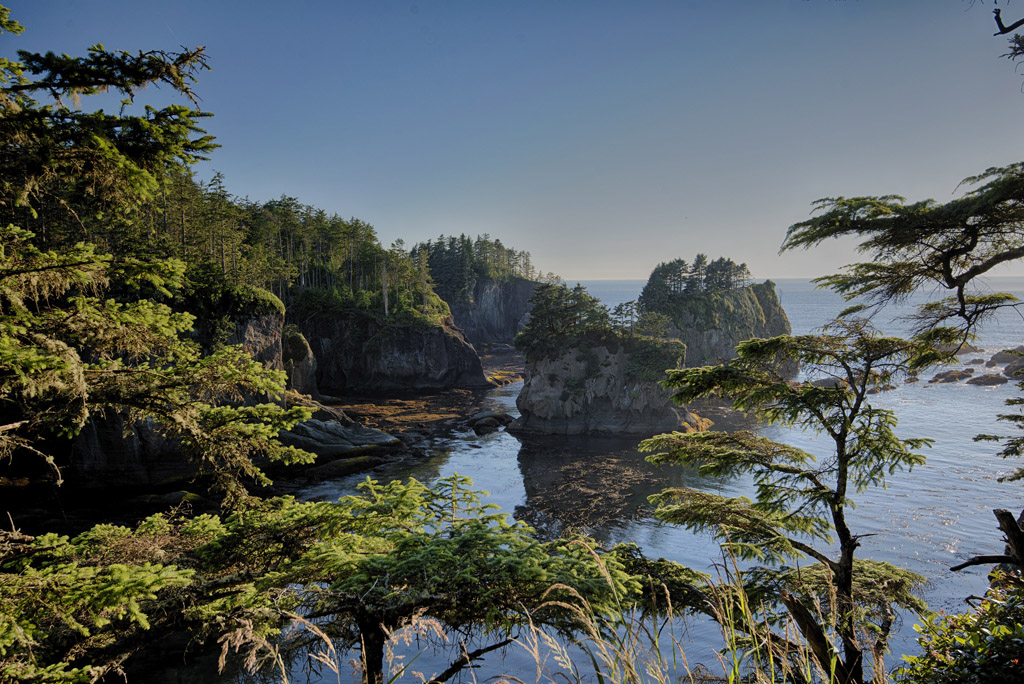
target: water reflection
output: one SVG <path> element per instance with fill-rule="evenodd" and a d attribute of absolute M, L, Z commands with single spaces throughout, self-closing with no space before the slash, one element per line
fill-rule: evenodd
<path fill-rule="evenodd" d="M 651 517 L 653 512 L 647 497 L 666 488 L 683 486 L 727 492 L 731 483 L 701 477 L 692 469 L 653 466 L 638 452 L 636 439 L 585 437 L 523 437 L 517 458 L 526 498 L 514 515 L 535 527 L 543 537 L 555 537 L 570 532 L 580 532 L 607 542 L 614 529 L 620 529 L 630 522 Z"/>

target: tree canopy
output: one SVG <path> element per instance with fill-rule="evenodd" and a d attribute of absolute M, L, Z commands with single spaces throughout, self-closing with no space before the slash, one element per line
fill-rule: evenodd
<path fill-rule="evenodd" d="M 493 239 L 486 234 L 472 238 L 462 234 L 457 237 L 440 235 L 437 239 L 415 244 L 409 254 L 418 267 L 428 271 L 436 292 L 448 304 L 468 302 L 472 300 L 474 284 L 480 279 L 507 280 L 511 278 L 520 278 L 530 280 L 538 279 L 542 276 L 534 267 L 531 256 L 528 251 L 520 251 L 503 245 L 500 239 Z"/>
<path fill-rule="evenodd" d="M 790 227 L 781 250 L 813 247 L 828 239 L 849 235 L 861 240 L 857 250 L 867 255 L 869 260 L 848 265 L 841 273 L 820 278 L 814 281 L 837 291 L 849 300 L 863 298 L 869 308 L 904 300 L 914 292 L 932 285 L 950 292 L 946 298 L 923 305 L 917 315 L 917 329 L 936 341 L 956 339 L 957 332 L 972 333 L 995 309 L 1016 304 L 1016 298 L 1006 293 L 986 293 L 977 288 L 977 279 L 998 266 L 1024 257 L 1024 164 L 989 169 L 962 182 L 976 187 L 962 197 L 943 204 L 931 200 L 909 203 L 899 195 L 824 198 L 814 203 L 819 215 Z"/>
<path fill-rule="evenodd" d="M 715 293 L 746 286 L 751 278 L 746 264 L 738 264 L 722 256 L 710 262 L 705 254 L 697 254 L 691 265 L 681 258 L 658 264 L 653 270 L 639 297 L 638 304 L 640 312 L 653 312 L 669 314 L 683 301 L 706 294 Z"/>
<path fill-rule="evenodd" d="M 608 310 L 579 283 L 571 289 L 565 284 L 542 283 L 537 286 L 531 299 L 530 319 L 515 339 L 515 347 L 524 352 L 528 361 L 562 353 L 566 348 L 585 343 L 596 343 L 613 334 L 612 322 Z"/>

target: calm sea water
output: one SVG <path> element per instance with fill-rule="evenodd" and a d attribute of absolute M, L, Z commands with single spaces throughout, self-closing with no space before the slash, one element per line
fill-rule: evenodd
<path fill-rule="evenodd" d="M 901 435 L 935 439 L 924 466 L 890 477 L 887 489 L 876 488 L 857 496 L 850 527 L 865 535 L 861 555 L 905 567 L 928 578 L 923 594 L 933 610 L 964 611 L 964 598 L 985 592 L 987 568 L 979 567 L 952 574 L 948 567 L 974 555 L 1003 551 L 991 509 L 1004 507 L 1018 513 L 1024 505 L 1023 485 L 996 481 L 1018 464 L 995 457 L 995 444 L 973 442 L 974 434 L 1008 432 L 994 417 L 1007 411 L 1004 401 L 1018 393 L 1013 384 L 991 387 L 920 382 L 875 396 L 873 403 L 896 411 Z M 681 469 L 650 467 L 635 450 L 636 440 L 574 438 L 523 440 L 501 432 L 481 437 L 470 434 L 439 447 L 434 457 L 381 470 L 375 478 L 415 477 L 427 482 L 456 472 L 467 476 L 508 514 L 528 521 L 543 533 L 556 534 L 567 529 L 580 529 L 606 543 L 634 541 L 650 556 L 664 557 L 713 573 L 720 558 L 717 545 L 706 536 L 660 524 L 652 518 L 645 497 L 667 486 L 685 484 L 732 495 L 752 493 L 749 480 L 705 480 Z M 812 332 L 845 307 L 839 296 L 818 290 L 806 280 L 780 279 L 775 282 L 795 333 Z M 997 350 L 1021 344 L 1024 322 L 1017 313 L 1007 312 L 983 330 L 979 345 L 985 350 L 964 360 L 986 359 Z M 709 663 L 722 642 L 714 625 L 698 622 L 689 626 L 688 658 Z M 645 281 L 584 281 L 589 291 L 610 306 L 637 298 Z M 511 672 L 534 676 L 533 662 L 514 649 L 475 674 L 481 682 L 487 673 Z M 828 446 L 809 433 L 772 427 L 763 429 L 762 434 L 824 456 Z M 351 491 L 361 476 L 318 485 L 304 493 L 309 498 L 333 498 Z M 924 294 L 903 307 L 887 311 L 875 322 L 885 333 L 900 334 L 908 327 L 900 318 Z M 915 651 L 913 616 L 908 616 L 891 643 L 895 656 Z M 513 413 L 520 383 L 492 391 L 489 401 L 492 408 Z M 1003 278 L 990 281 L 992 291 L 1011 291 L 1024 300 L 1024 278 Z M 435 655 L 427 654 L 416 663 L 429 671 Z M 443 670 L 444 654 L 435 660 Z"/>

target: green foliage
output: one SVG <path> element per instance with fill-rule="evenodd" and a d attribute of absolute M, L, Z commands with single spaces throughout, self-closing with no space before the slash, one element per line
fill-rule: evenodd
<path fill-rule="evenodd" d="M 154 561 L 152 531 L 143 526 L 137 531 L 103 524 L 73 539 L 50 534 L 34 540 L 11 532 L 0 535 L 0 677 L 3 681 L 90 682 L 118 663 L 89 658 L 74 658 L 75 653 L 99 654 L 118 651 L 118 646 L 130 641 L 133 635 L 153 628 L 148 608 L 162 595 L 190 584 L 194 578 L 193 571 Z"/>
<path fill-rule="evenodd" d="M 695 469 L 702 475 L 728 478 L 747 473 L 754 478 L 756 498 L 730 497 L 684 487 L 666 490 L 652 498 L 658 518 L 697 530 L 707 530 L 722 540 L 723 547 L 738 557 L 769 564 L 743 573 L 750 592 L 765 597 L 766 605 L 782 603 L 813 650 L 820 667 L 828 673 L 838 663 L 848 681 L 862 682 L 867 651 L 878 667 L 892 623 L 892 605 L 921 607 L 908 598 L 910 590 L 924 579 L 889 565 L 854 560 L 859 541 L 847 525 L 846 512 L 854 494 L 884 484 L 888 475 L 924 462 L 915 452 L 930 441 L 897 437 L 893 412 L 873 407 L 865 400 L 870 389 L 906 371 L 920 352 L 920 346 L 900 339 L 880 337 L 862 322 L 839 324 L 822 334 L 748 340 L 737 347 L 737 358 L 721 365 L 671 370 L 665 386 L 674 391 L 675 400 L 683 404 L 707 397 L 720 397 L 765 423 L 800 427 L 828 437 L 833 449 L 820 460 L 810 453 L 745 431 L 729 433 L 706 431 L 662 435 L 642 442 L 640 450 L 654 453 L 648 460 L 659 464 L 672 463 Z M 801 383 L 787 381 L 783 371 L 788 361 L 797 361 L 811 379 Z M 817 564 L 797 571 L 789 561 L 807 555 Z M 873 636 L 869 643 L 862 642 L 866 629 Z M 835 552 L 828 546 L 835 538 Z"/>
<path fill-rule="evenodd" d="M 911 365 L 922 366 L 948 357 L 1000 308 L 1020 306 L 1011 294 L 980 292 L 976 280 L 999 266 L 1024 258 L 1024 239 L 1020 230 L 1024 193 L 1024 164 L 989 169 L 963 182 L 975 188 L 957 199 L 942 204 L 929 200 L 909 204 L 900 196 L 824 198 L 816 203 L 819 215 L 790 227 L 782 250 L 811 247 L 834 237 L 853 237 L 860 240 L 859 249 L 869 260 L 845 266 L 842 272 L 817 280 L 855 302 L 843 315 L 858 315 L 906 299 L 923 288 L 947 290 L 948 297 L 920 305 L 914 317 L 917 325 L 915 341 L 919 346 Z M 972 613 L 942 618 L 927 618 L 921 627 L 923 655 L 907 658 L 910 664 L 900 672 L 904 680 L 913 682 L 1012 681 L 1019 679 L 1021 653 L 1019 585 L 1010 589 L 997 583 L 989 593 L 990 597 Z M 1004 441 L 1002 457 L 1020 456 L 1024 442 L 1019 436 L 979 435 L 976 440 Z M 1021 57 L 1021 35 L 1012 36 L 1010 58 Z M 1021 415 L 1010 413 L 998 417 L 1020 427 Z M 991 557 L 978 557 L 964 566 L 989 562 Z M 1024 470 L 1018 469 L 1007 480 L 1024 478 Z M 1008 399 L 1009 406 L 1023 405 L 1024 399 Z"/>
<path fill-rule="evenodd" d="M 492 240 L 489 235 L 477 236 L 474 240 L 463 234 L 457 237 L 440 235 L 437 240 L 418 243 L 412 248 L 410 254 L 417 267 L 428 272 L 435 290 L 442 299 L 450 304 L 467 303 L 472 300 L 474 284 L 481 279 L 504 281 L 517 278 L 533 280 L 541 276 L 533 267 L 529 253 L 506 247 L 497 239 Z"/>
<path fill-rule="evenodd" d="M 915 684 L 1009 684 L 1019 681 L 1024 659 L 1024 592 L 1018 582 L 1011 579 L 1009 585 L 998 582 L 972 611 L 950 616 L 928 615 L 915 628 L 919 633 L 918 642 L 922 654 L 915 656 L 904 656 L 905 665 L 898 671 L 899 681 Z"/>
<path fill-rule="evenodd" d="M 284 373 L 267 370 L 237 347 L 223 347 L 204 357 L 196 344 L 185 338 L 193 320 L 190 314 L 172 312 L 168 306 L 146 299 L 122 302 L 100 296 L 117 272 L 108 256 L 97 254 L 92 246 L 82 245 L 62 253 L 42 252 L 28 242 L 32 234 L 10 227 L 0 230 L 0 347 L 4 428 L 0 432 L 0 454 L 12 460 L 33 452 L 55 468 L 57 464 L 40 444 L 51 436 L 74 437 L 93 414 L 122 413 L 130 420 L 152 419 L 164 435 L 179 442 L 221 489 L 234 496 L 244 496 L 243 480 L 267 481 L 253 462 L 258 456 L 286 462 L 307 461 L 312 457 L 276 441 L 276 433 L 309 416 L 305 409 L 284 410 L 274 404 L 239 405 L 246 397 L 279 395 L 283 393 Z M 162 287 L 175 284 L 165 276 L 182 272 L 175 263 L 130 263 L 135 282 L 149 281 Z"/>
<path fill-rule="evenodd" d="M 607 340 L 616 340 L 608 310 L 580 284 L 571 289 L 564 284 L 543 283 L 538 285 L 530 301 L 531 307 L 530 319 L 516 338 L 515 347 L 525 353 L 527 361 L 532 361 L 559 356 L 568 348 L 595 346 Z"/>
<path fill-rule="evenodd" d="M 4 140 L 0 178 L 0 204 L 8 213 L 6 217 L 39 234 L 49 232 L 54 244 L 67 245 L 137 217 L 141 203 L 154 196 L 165 173 L 194 164 L 217 146 L 196 123 L 207 114 L 175 103 L 160 109 L 148 106 L 136 112 L 131 102 L 138 91 L 150 85 L 161 85 L 195 105 L 196 99 L 191 88 L 199 71 L 209 68 L 202 48 L 174 53 L 159 51 L 111 52 L 95 44 L 84 58 L 63 54 L 18 52 L 18 60 L 0 60 L 0 139 Z M 81 97 L 110 91 L 126 97 L 118 114 L 82 109 Z M 16 25 L 6 20 L 8 31 Z"/>
<path fill-rule="evenodd" d="M 276 653 L 268 642 L 295 614 L 316 622 L 320 634 L 329 634 L 343 649 L 362 645 L 366 681 L 379 681 L 385 633 L 423 615 L 437 618 L 453 629 L 476 629 L 500 635 L 531 620 L 571 633 L 580 627 L 577 614 L 558 605 L 559 596 L 583 596 L 598 614 L 609 615 L 642 590 L 640 578 L 627 572 L 619 553 L 599 553 L 582 540 L 536 541 L 525 524 L 511 522 L 481 503 L 466 478 L 452 476 L 429 488 L 418 482 L 380 484 L 367 480 L 357 494 L 332 502 L 299 503 L 289 497 L 256 502 L 225 517 L 206 515 L 189 520 L 152 517 L 135 529 L 102 524 L 73 539 L 49 535 L 35 539 L 9 533 L 0 536 L 0 673 L 16 681 L 82 682 L 119 667 L 125 657 L 145 643 L 177 629 L 188 629 L 198 638 L 221 638 L 226 648 Z M 309 631 L 297 641 L 319 639 Z"/>
<path fill-rule="evenodd" d="M 692 266 L 682 258 L 658 264 L 652 272 L 639 297 L 638 307 L 641 312 L 657 312 L 669 314 L 678 307 L 679 303 L 702 293 L 712 293 L 745 287 L 750 277 L 750 273 L 745 264 L 738 264 L 722 257 L 710 262 L 704 254 L 697 254 Z"/>
<path fill-rule="evenodd" d="M 814 203 L 819 215 L 790 227 L 782 250 L 812 247 L 828 239 L 851 236 L 862 240 L 857 250 L 869 256 L 868 261 L 847 265 L 842 273 L 819 278 L 816 282 L 832 288 L 848 299 L 863 298 L 873 307 L 903 300 L 922 287 L 935 286 L 950 291 L 948 298 L 922 306 L 917 318 L 919 331 L 952 326 L 968 334 L 1000 307 L 1013 306 L 1017 298 L 1005 293 L 980 294 L 971 290 L 974 280 L 997 266 L 1024 257 L 1024 239 L 1017 228 L 1024 217 L 1024 166 L 1018 164 L 991 169 L 962 181 L 977 188 L 943 205 L 930 200 L 908 204 L 899 196 L 823 198 Z"/>
<path fill-rule="evenodd" d="M 285 307 L 282 301 L 269 291 L 249 285 L 234 283 L 225 279 L 224 274 L 210 263 L 191 266 L 186 272 L 185 284 L 182 294 L 180 305 L 198 318 L 205 320 L 212 320 L 222 317 L 257 316 L 269 314 L 285 314 Z"/>
<path fill-rule="evenodd" d="M 677 340 L 665 340 L 653 337 L 635 335 L 625 339 L 623 343 L 629 356 L 629 361 L 625 369 L 624 375 L 629 380 L 641 382 L 657 382 L 664 379 L 666 371 L 678 368 L 683 365 L 686 350 L 685 345 Z"/>

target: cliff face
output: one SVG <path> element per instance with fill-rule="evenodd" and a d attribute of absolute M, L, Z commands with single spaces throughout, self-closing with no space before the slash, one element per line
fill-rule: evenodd
<path fill-rule="evenodd" d="M 497 281 L 490 279 L 479 279 L 474 284 L 471 302 L 449 302 L 455 325 L 465 332 L 467 339 L 474 345 L 493 343 L 511 343 L 524 324 L 530 308 L 529 301 L 536 286 L 535 282 L 519 278 L 512 278 L 507 280 Z"/>
<path fill-rule="evenodd" d="M 314 401 L 319 401 L 320 396 L 316 382 L 316 359 L 307 341 L 295 325 L 289 325 L 284 328 L 283 348 L 284 367 L 287 374 L 287 389 L 310 396 Z"/>
<path fill-rule="evenodd" d="M 521 415 L 508 430 L 547 434 L 608 434 L 648 436 L 656 433 L 677 430 L 685 431 L 699 426 L 706 427 L 709 423 L 673 403 L 668 392 L 659 386 L 656 380 L 642 377 L 645 373 L 637 373 L 638 352 L 629 352 L 622 346 L 612 351 L 603 346 L 593 348 L 568 350 L 565 354 L 555 358 L 546 358 L 527 363 L 524 386 L 516 400 Z M 680 360 L 682 348 L 677 346 L 679 354 L 675 359 Z M 666 363 L 665 368 L 676 364 Z"/>
<path fill-rule="evenodd" d="M 771 280 L 763 283 L 726 291 L 699 295 L 681 302 L 669 313 L 674 325 L 672 335 L 678 337 L 687 347 L 687 366 L 693 367 L 712 364 L 735 357 L 735 347 L 738 343 L 754 337 L 770 337 L 791 333 L 791 327 Z"/>
<path fill-rule="evenodd" d="M 128 424 L 121 413 L 92 416 L 72 445 L 68 479 L 77 487 L 88 488 L 135 487 L 147 488 L 184 484 L 194 476 L 197 467 L 183 456 L 175 443 L 162 437 L 148 420 Z M 221 338 L 229 345 L 240 345 L 254 358 L 269 369 L 282 370 L 282 332 L 284 325 L 284 314 L 275 310 L 246 315 L 238 314 L 221 320 L 218 325 L 198 320 L 193 334 L 205 347 L 210 344 L 216 327 Z"/>
<path fill-rule="evenodd" d="M 393 326 L 381 324 L 368 317 L 355 314 L 318 316 L 301 323 L 300 327 L 316 357 L 317 386 L 323 393 L 334 394 L 357 391 L 404 390 L 438 390 L 458 387 L 479 388 L 492 386 L 484 375 L 479 356 L 449 316 L 440 326 L 414 325 Z"/>

